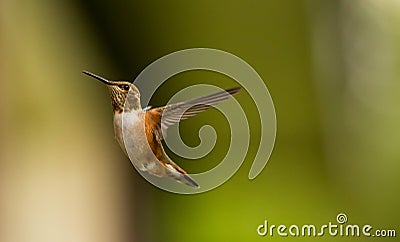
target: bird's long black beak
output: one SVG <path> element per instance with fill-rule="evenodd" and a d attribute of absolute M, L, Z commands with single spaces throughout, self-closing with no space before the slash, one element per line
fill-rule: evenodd
<path fill-rule="evenodd" d="M 83 71 L 83 73 L 100 81 L 108 85 L 112 84 L 110 82 L 110 81 L 104 78 L 93 73 L 87 71 Z"/>

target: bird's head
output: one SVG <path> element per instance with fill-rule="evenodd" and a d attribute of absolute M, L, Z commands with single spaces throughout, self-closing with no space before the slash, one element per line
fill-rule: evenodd
<path fill-rule="evenodd" d="M 129 81 L 123 80 L 108 80 L 102 77 L 87 71 L 83 71 L 83 73 L 96 79 L 107 85 L 111 95 L 112 105 L 114 112 L 120 113 L 123 111 L 137 110 L 141 109 L 140 100 L 140 93 L 136 86 Z M 128 103 L 126 101 L 128 97 Z"/>

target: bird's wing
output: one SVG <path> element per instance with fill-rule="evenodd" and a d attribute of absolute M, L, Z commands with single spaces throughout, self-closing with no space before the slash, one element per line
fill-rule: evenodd
<path fill-rule="evenodd" d="M 171 177 L 180 182 L 193 187 L 198 188 L 199 186 L 186 172 L 171 160 L 165 153 L 162 147 L 161 142 L 169 126 L 196 115 L 197 114 L 208 109 L 229 98 L 233 95 L 240 91 L 240 87 L 233 88 L 211 94 L 187 101 L 174 104 L 162 107 L 150 109 L 145 112 L 145 131 L 147 139 L 154 154 L 160 163 L 149 172 L 154 175 L 159 176 L 164 174 Z"/>
<path fill-rule="evenodd" d="M 206 110 L 211 107 L 214 106 L 223 101 L 226 100 L 241 90 L 241 87 L 236 87 L 229 89 L 204 96 L 183 102 L 178 103 L 156 108 L 151 109 L 146 112 L 146 118 L 153 123 L 161 125 L 152 129 L 157 137 L 157 140 L 161 141 L 165 135 L 168 127 L 181 121 L 187 119 L 196 115 L 201 112 Z"/>

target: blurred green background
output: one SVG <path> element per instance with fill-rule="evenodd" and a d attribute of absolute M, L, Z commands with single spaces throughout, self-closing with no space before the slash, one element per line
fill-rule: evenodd
<path fill-rule="evenodd" d="M 267 219 L 271 224 L 323 224 L 336 221 L 336 215 L 341 212 L 346 213 L 351 224 L 371 224 L 374 228 L 399 230 L 400 178 L 400 111 L 400 30 L 400 2 L 395 0 L 379 1 L 368 0 L 340 1 L 168 1 L 136 2 L 100 1 L 0 0 L 0 7 L 0 218 L 0 242 L 42 241 L 285 241 L 294 238 L 274 236 L 259 237 L 255 229 Z M 237 96 L 250 120 L 253 134 L 247 159 L 237 174 L 223 185 L 209 192 L 189 196 L 172 194 L 155 188 L 139 176 L 114 139 L 110 101 L 106 87 L 80 74 L 85 69 L 112 79 L 132 79 L 151 62 L 171 52 L 193 47 L 208 47 L 227 51 L 247 61 L 264 79 L 274 101 L 277 117 L 277 135 L 274 151 L 264 171 L 255 180 L 249 181 L 247 176 L 257 148 L 259 126 L 255 107 L 246 91 Z M 195 71 L 175 76 L 162 86 L 151 102 L 153 106 L 164 105 L 175 92 L 194 83 L 205 83 L 228 87 L 234 85 L 234 81 L 214 73 Z M 202 124 L 211 123 L 219 133 L 226 129 L 226 120 L 214 109 L 182 123 L 183 139 L 190 145 L 199 144 L 197 133 Z M 214 152 L 200 160 L 188 161 L 169 154 L 188 171 L 202 171 L 214 166 L 224 154 L 227 137 L 220 135 Z M 325 235 L 321 239 L 328 241 L 356 240 L 363 241 L 373 238 L 350 238 Z M 311 240 L 316 238 L 301 237 L 296 240 Z"/>

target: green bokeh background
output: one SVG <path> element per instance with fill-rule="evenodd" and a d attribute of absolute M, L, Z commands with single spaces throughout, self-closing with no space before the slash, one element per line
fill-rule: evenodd
<path fill-rule="evenodd" d="M 259 237 L 255 229 L 267 219 L 271 224 L 311 224 L 320 225 L 336 221 L 336 215 L 341 212 L 346 214 L 351 224 L 370 224 L 377 229 L 395 229 L 399 234 L 400 170 L 399 128 L 400 78 L 400 3 L 394 0 L 382 1 L 365 0 L 345 1 L 154 1 L 150 2 L 118 1 L 21 1 L 1 0 L 0 5 L 0 114 L 0 241 L 193 241 L 286 241 L 294 238 L 274 236 Z M 243 166 L 228 182 L 213 191 L 189 196 L 172 194 L 155 188 L 138 175 L 113 138 L 111 105 L 106 88 L 82 75 L 81 71 L 86 69 L 112 79 L 132 79 L 151 62 L 171 52 L 194 47 L 207 47 L 227 51 L 247 61 L 264 80 L 274 101 L 277 117 L 277 132 L 275 148 L 265 169 L 255 180 L 249 181 L 247 176 L 258 147 L 260 125 L 256 108 L 247 92 L 243 92 L 236 96 L 248 116 L 252 133 L 250 149 Z M 199 83 L 213 84 L 225 88 L 235 85 L 234 81 L 219 74 L 203 71 L 193 71 L 174 76 L 158 90 L 150 103 L 154 106 L 164 105 L 172 95 L 184 87 Z M 203 124 L 212 124 L 219 134 L 227 133 L 226 120 L 214 109 L 182 123 L 182 139 L 193 147 L 199 143 L 197 132 Z M 169 153 L 174 160 L 190 172 L 203 171 L 215 166 L 224 155 L 229 137 L 220 135 L 212 153 L 200 160 L 188 161 Z M 321 239 L 328 241 L 366 241 L 374 238 L 350 238 L 325 235 Z M 300 237 L 295 239 L 307 241 L 317 238 Z"/>

